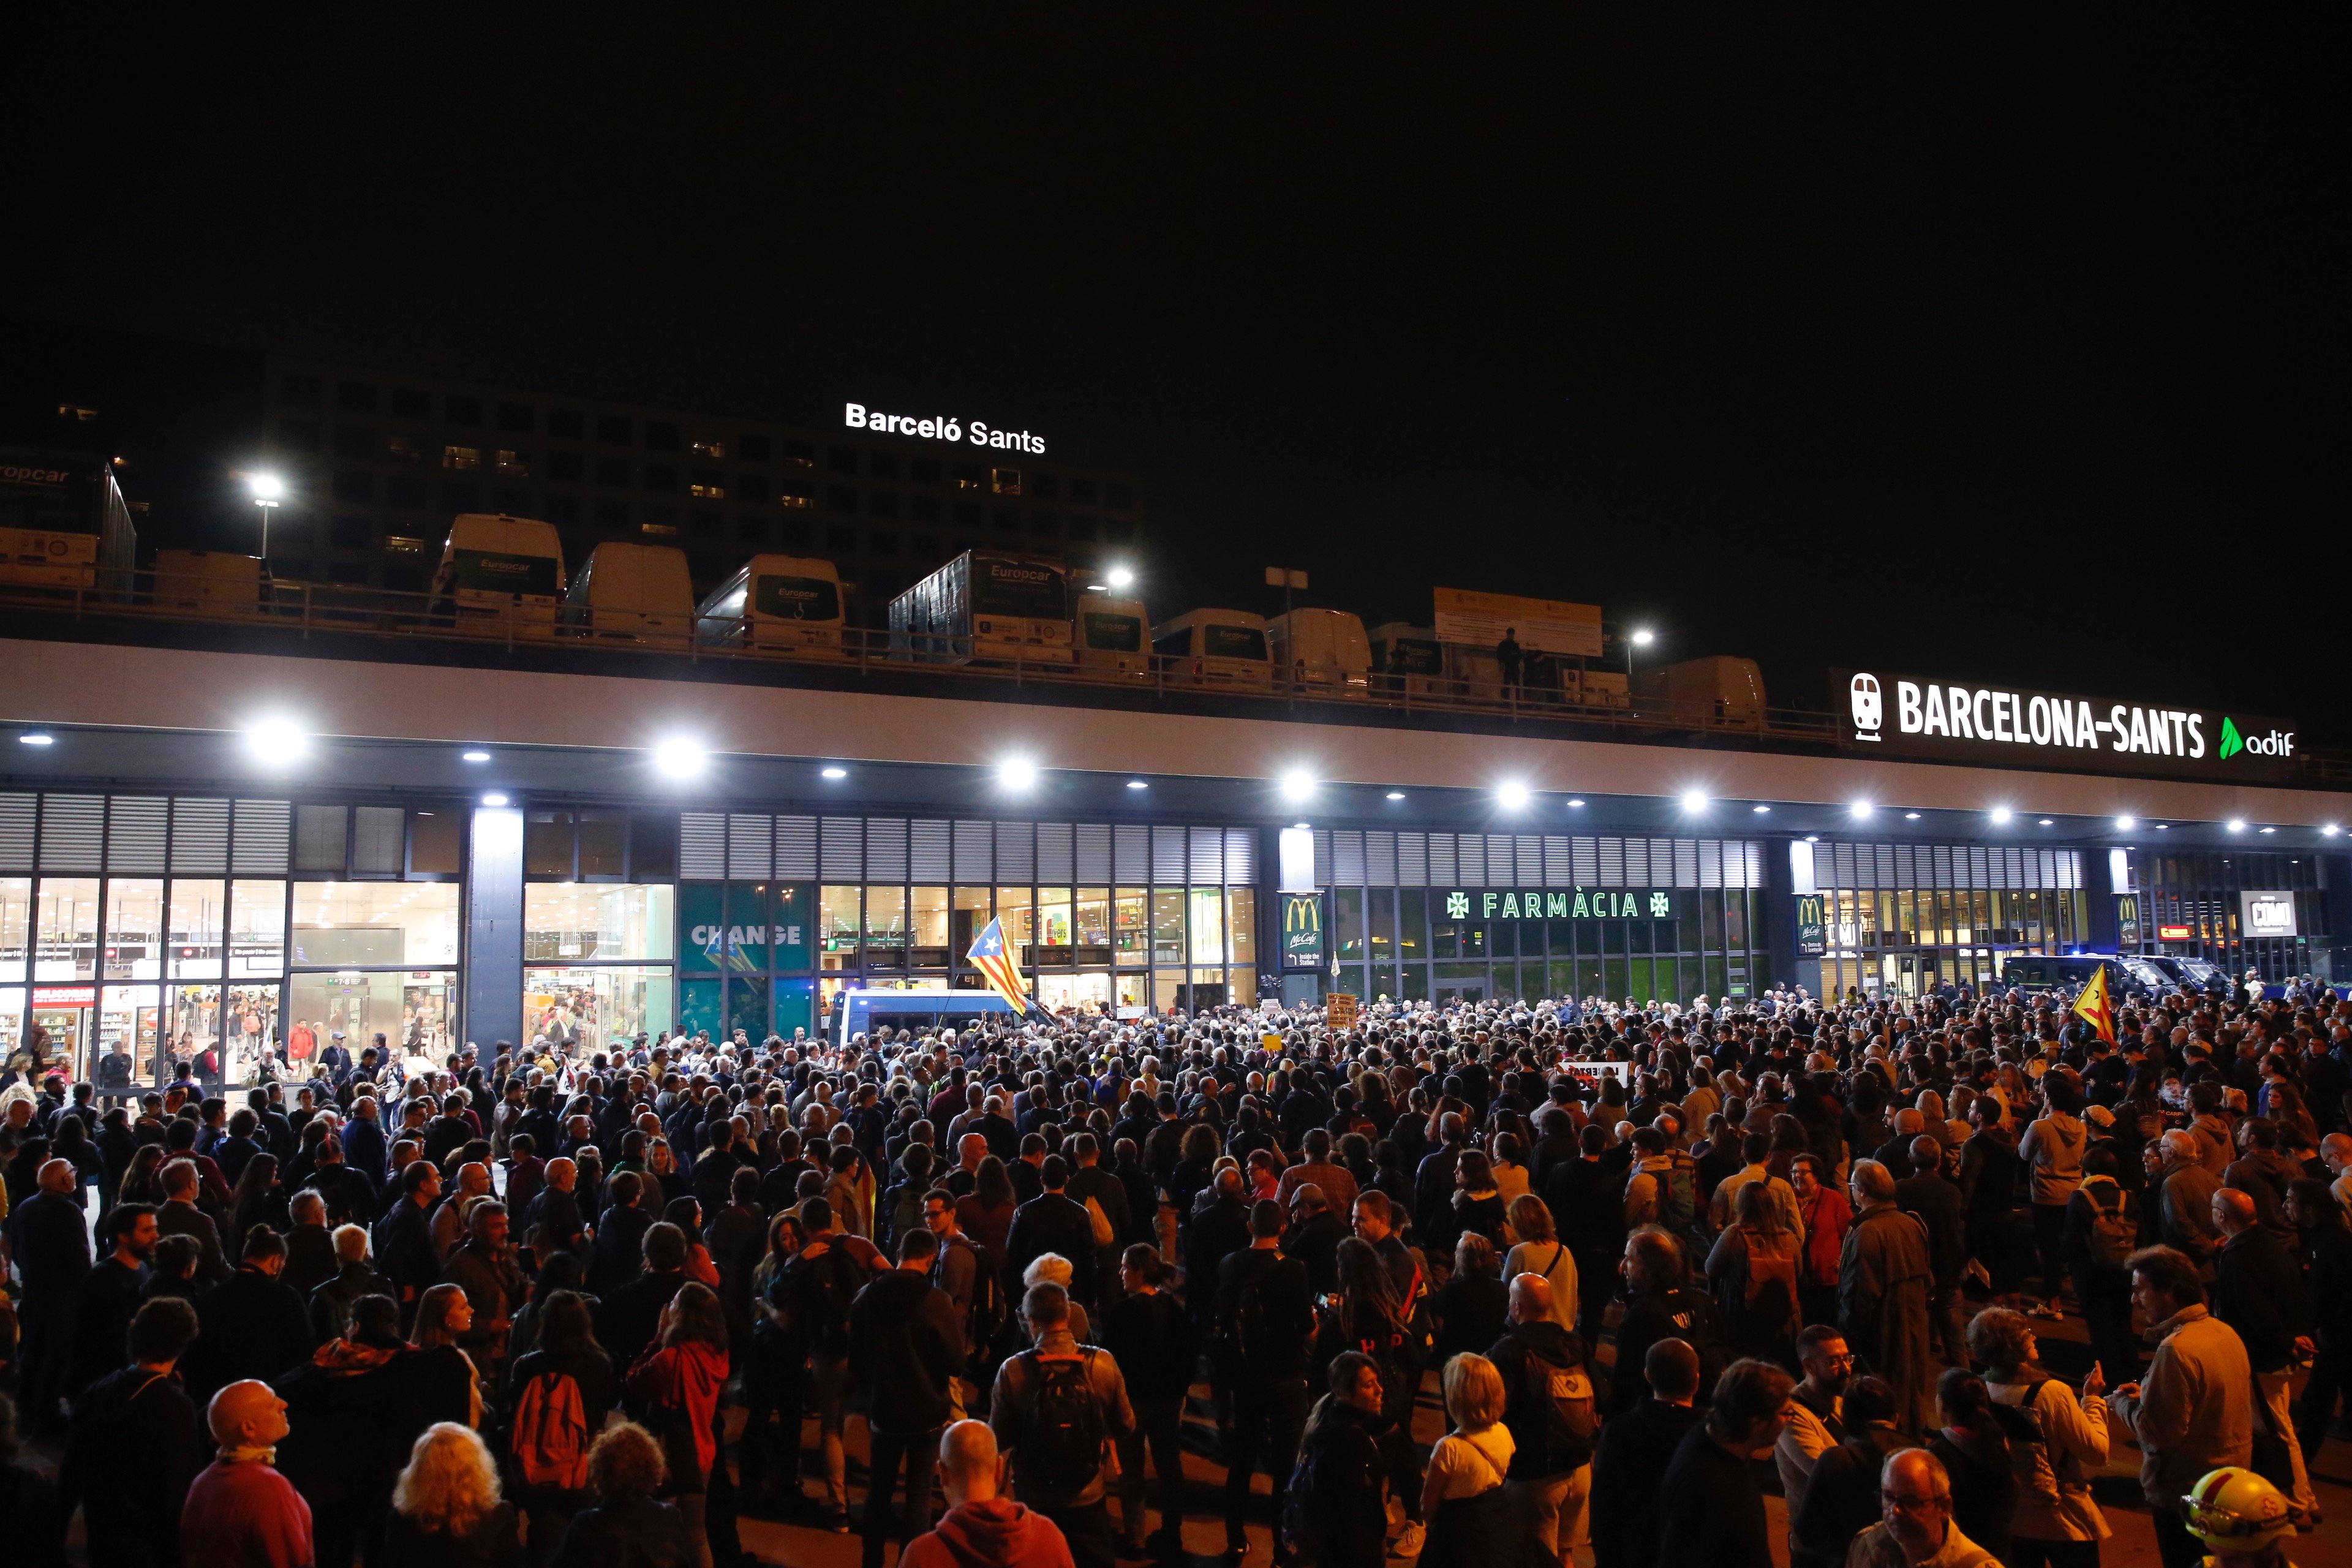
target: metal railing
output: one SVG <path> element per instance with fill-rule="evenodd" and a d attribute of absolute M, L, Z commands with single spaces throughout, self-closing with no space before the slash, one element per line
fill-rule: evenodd
<path fill-rule="evenodd" d="M 1105 654 L 1089 663 L 1085 651 L 1037 646 L 1035 658 L 1017 648 L 1011 658 L 910 650 L 904 635 L 843 626 L 838 650 L 756 647 L 706 637 L 695 622 L 686 633 L 633 631 L 625 616 L 585 625 L 569 606 L 456 605 L 429 594 L 332 584 L 226 582 L 220 578 L 96 570 L 89 585 L 70 589 L 0 584 L 0 607 L 33 613 L 280 631 L 298 644 L 325 635 L 520 649 L 550 648 L 776 671 L 856 671 L 860 679 L 913 675 L 1001 684 L 1152 694 L 1155 699 L 1211 694 L 1291 709 L 1311 701 L 1329 714 L 1349 710 L 1475 717 L 1549 731 L 1603 731 L 1640 738 L 1697 734 L 1813 748 L 1841 743 L 1840 716 L 1827 710 L 1629 700 L 1590 703 L 1537 687 L 1423 675 L 1370 674 L 1360 686 L 1275 667 L 1262 683 L 1223 679 L 1200 672 L 1201 659 L 1143 653 Z M 2352 758 L 2306 752 L 2298 759 L 2313 783 L 2352 784 Z"/>

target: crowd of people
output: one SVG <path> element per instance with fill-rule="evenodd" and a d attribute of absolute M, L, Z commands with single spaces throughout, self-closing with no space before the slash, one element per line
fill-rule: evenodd
<path fill-rule="evenodd" d="M 112 1096 L 55 1076 L 0 1087 L 10 1308 L 0 1319 L 0 1504 L 15 1563 L 59 1563 L 77 1514 L 92 1565 L 735 1564 L 746 1516 L 860 1533 L 865 1568 L 899 1549 L 919 1568 L 1094 1568 L 1181 1555 L 1187 1515 L 1202 1514 L 1238 1557 L 1258 1522 L 1285 1563 L 1473 1564 L 1769 1564 L 1768 1483 L 1782 1492 L 1793 1564 L 2092 1565 L 2110 1531 L 2089 1479 L 2131 1442 L 2164 1563 L 2274 1564 L 2319 1512 L 2307 1471 L 2352 1370 L 2352 1005 L 2322 989 L 2288 1001 L 2180 992 L 2119 1008 L 2110 1041 L 2052 998 L 1959 990 L 1902 1002 L 1773 995 L 1713 1008 L 1374 1005 L 1337 1030 L 1317 1010 L 1080 1019 L 821 1042 L 644 1038 L 580 1061 L 465 1049 L 420 1076 L 319 1051 L 310 1078 L 224 1096 L 190 1082 Z M 2051 1371 L 2038 1335 L 2071 1314 L 2088 1332 L 2088 1363 Z M 1207 1493 L 1187 1486 L 1188 1452 L 1223 1472 Z M 58 1456 L 54 1470 L 17 1458 L 18 1433 Z"/>

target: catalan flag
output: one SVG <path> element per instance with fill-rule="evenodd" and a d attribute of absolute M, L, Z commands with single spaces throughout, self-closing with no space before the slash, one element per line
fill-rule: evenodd
<path fill-rule="evenodd" d="M 1018 1016 L 1027 1013 L 1029 1005 L 1024 984 L 1016 963 L 1004 942 L 1000 921 L 992 919 L 966 956 Z"/>
<path fill-rule="evenodd" d="M 2093 1026 L 2101 1039 L 2110 1044 L 2116 1041 L 2112 1005 L 2106 983 L 2106 967 L 2102 965 L 2094 971 L 2093 977 L 2074 1004 L 2073 1013 Z"/>

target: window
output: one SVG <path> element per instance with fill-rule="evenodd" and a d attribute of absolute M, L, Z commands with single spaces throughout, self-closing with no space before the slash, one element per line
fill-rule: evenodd
<path fill-rule="evenodd" d="M 420 538 L 404 535 L 386 535 L 383 542 L 384 549 L 390 552 L 407 554 L 422 554 L 425 548 L 425 542 Z"/>
<path fill-rule="evenodd" d="M 582 411 L 574 409 L 551 408 L 547 416 L 547 429 L 551 436 L 570 439 L 582 439 L 584 434 L 584 416 Z"/>
<path fill-rule="evenodd" d="M 839 446 L 828 447 L 827 465 L 831 472 L 855 475 L 858 470 L 858 455 L 856 448 Z"/>
<path fill-rule="evenodd" d="M 825 548 L 828 553 L 839 555 L 855 554 L 857 550 L 857 537 L 855 528 L 844 525 L 829 525 L 824 531 Z"/>
<path fill-rule="evenodd" d="M 667 451 L 677 450 L 680 439 L 679 428 L 676 424 L 648 421 L 645 426 L 644 445 L 650 449 Z"/>
<path fill-rule="evenodd" d="M 1057 537 L 1060 531 L 1058 517 L 1055 513 L 1048 511 L 1035 511 L 1031 514 L 1030 531 L 1033 535 L 1040 537 Z"/>
<path fill-rule="evenodd" d="M 955 463 L 951 469 L 953 487 L 961 490 L 977 490 L 982 487 L 982 470 L 978 465 L 967 463 Z"/>
<path fill-rule="evenodd" d="M 534 410 L 529 403 L 501 402 L 497 406 L 498 429 L 506 432 L 529 433 L 535 428 Z"/>
<path fill-rule="evenodd" d="M 1089 505 L 1096 504 L 1097 500 L 1097 489 L 1096 481 L 1089 479 L 1074 478 L 1070 480 L 1068 500 L 1074 503 Z"/>
<path fill-rule="evenodd" d="M 813 506 L 814 497 L 807 486 L 800 481 L 786 481 L 779 485 L 777 504 L 788 510 L 806 510 Z"/>
<path fill-rule="evenodd" d="M 453 470 L 476 470 L 481 467 L 481 451 L 477 447 L 450 445 L 444 447 L 442 458 L 442 468 Z"/>
<path fill-rule="evenodd" d="M 688 493 L 698 499 L 724 500 L 729 493 L 722 475 L 711 470 L 697 469 L 691 473 Z"/>
<path fill-rule="evenodd" d="M 336 500 L 349 503 L 364 504 L 372 501 L 373 495 L 373 479 L 366 473 L 339 471 L 333 475 L 331 486 L 331 493 Z"/>
<path fill-rule="evenodd" d="M 630 527 L 631 510 L 627 502 L 613 500 L 597 500 L 593 507 L 595 526 L 602 531 L 625 531 Z"/>
<path fill-rule="evenodd" d="M 320 439 L 320 426 L 317 421 L 303 419 L 281 419 L 278 426 L 278 444 L 282 449 L 314 452 L 319 449 Z"/>
<path fill-rule="evenodd" d="M 483 421 L 483 400 L 478 397 L 467 396 L 449 396 L 444 400 L 445 419 L 447 424 L 461 426 L 479 426 Z"/>
<path fill-rule="evenodd" d="M 671 508 L 646 508 L 645 520 L 639 527 L 644 534 L 660 536 L 675 536 L 678 531 Z"/>
<path fill-rule="evenodd" d="M 600 444 L 612 445 L 628 445 L 633 441 L 634 430 L 632 421 L 623 417 L 602 415 L 597 421 L 597 439 Z"/>
<path fill-rule="evenodd" d="M 737 496 L 740 500 L 753 504 L 766 504 L 770 495 L 770 479 L 766 474 L 747 472 L 737 475 L 736 487 Z"/>
<path fill-rule="evenodd" d="M 515 517 L 537 516 L 539 511 L 532 502 L 532 493 L 527 489 L 499 489 L 492 491 L 492 510 Z"/>
<path fill-rule="evenodd" d="M 815 454 L 814 442 L 788 440 L 780 444 L 778 450 L 779 459 L 787 466 L 807 468 L 814 466 Z M 747 449 L 746 456 L 753 460 L 760 460 L 750 454 Z"/>
<path fill-rule="evenodd" d="M 430 419 L 430 400 L 428 395 L 421 389 L 408 388 L 395 388 L 391 391 L 389 401 L 390 412 L 397 417 L 421 422 Z"/>
<path fill-rule="evenodd" d="M 1113 518 L 1107 521 L 1107 534 L 1112 542 L 1124 543 L 1129 542 L 1133 534 L 1133 523 L 1128 519 Z"/>
<path fill-rule="evenodd" d="M 332 519 L 330 527 L 330 542 L 335 549 L 365 550 L 373 545 L 371 521 L 364 516 L 338 515 Z"/>
<path fill-rule="evenodd" d="M 334 446 L 336 455 L 341 458 L 364 459 L 373 457 L 374 452 L 373 430 L 363 426 L 340 426 L 335 430 Z M 311 449 L 315 449 L 316 426 L 311 426 L 312 440 Z"/>
<path fill-rule="evenodd" d="M 226 917 L 226 889 L 224 883 L 173 879 L 171 889 L 166 936 L 171 977 L 216 978 L 221 973 L 223 940 Z"/>
<path fill-rule="evenodd" d="M 858 510 L 858 495 L 855 486 L 828 486 L 827 494 L 828 510 L 835 513 L 855 514 Z"/>
<path fill-rule="evenodd" d="M 937 458 L 917 456 L 908 460 L 908 476 L 910 480 L 918 484 L 935 485 L 940 482 L 941 464 Z"/>
<path fill-rule="evenodd" d="M 321 406 L 323 400 L 323 385 L 320 378 L 314 375 L 288 374 L 281 375 L 279 399 L 281 403 L 297 406 L 316 408 Z"/>
<path fill-rule="evenodd" d="M 391 506 L 406 509 L 421 509 L 425 505 L 426 492 L 424 479 L 412 476 L 392 476 L 384 481 L 384 499 Z"/>
<path fill-rule="evenodd" d="M 425 450 L 424 443 L 416 437 L 396 434 L 386 437 L 385 455 L 388 461 L 412 466 L 420 466 L 425 459 Z"/>
<path fill-rule="evenodd" d="M 1072 514 L 1068 520 L 1069 536 L 1073 541 L 1092 542 L 1098 538 L 1098 526 L 1096 518 L 1089 514 Z"/>
<path fill-rule="evenodd" d="M 725 569 L 719 555 L 700 551 L 688 553 L 689 578 L 698 584 L 707 584 L 725 575 Z"/>
<path fill-rule="evenodd" d="M 678 489 L 678 468 L 673 464 L 647 463 L 643 468 L 643 489 L 661 493 L 673 493 Z"/>
<path fill-rule="evenodd" d="M 991 517 L 992 526 L 997 531 L 1005 532 L 1018 531 L 1020 521 L 1020 514 L 1017 508 L 999 506 L 992 509 Z"/>
<path fill-rule="evenodd" d="M 550 479 L 578 483 L 583 477 L 583 464 L 582 455 L 574 451 L 557 450 L 549 452 L 547 458 L 547 470 Z"/>
<path fill-rule="evenodd" d="M 772 444 L 768 437 L 749 434 L 739 435 L 737 445 L 737 455 L 741 461 L 765 464 L 772 460 Z"/>
<path fill-rule="evenodd" d="M 952 505 L 952 516 L 955 526 L 964 529 L 976 529 L 982 526 L 982 509 L 978 502 L 959 500 Z"/>
<path fill-rule="evenodd" d="M 870 570 L 866 575 L 866 593 L 877 601 L 885 601 L 895 598 L 898 591 L 898 574 L 894 571 L 877 568 Z"/>
<path fill-rule="evenodd" d="M 494 464 L 499 473 L 515 477 L 528 477 L 531 470 L 529 453 L 512 449 L 498 449 Z"/>
<path fill-rule="evenodd" d="M 595 465 L 596 483 L 611 487 L 627 487 L 631 481 L 632 467 L 627 459 L 609 457 L 598 457 Z"/>
<path fill-rule="evenodd" d="M 781 545 L 789 549 L 806 551 L 814 547 L 814 527 L 806 519 L 786 518 L 781 523 L 778 530 Z"/>
<path fill-rule="evenodd" d="M 479 488 L 472 483 L 446 483 L 442 488 L 443 509 L 454 514 L 472 512 L 480 510 Z"/>
<path fill-rule="evenodd" d="M 349 381 L 344 381 L 338 384 L 337 406 L 341 411 L 357 413 L 373 413 L 377 408 L 378 390 L 374 384 Z"/>
<path fill-rule="evenodd" d="M 735 525 L 735 538 L 740 542 L 765 545 L 769 537 L 769 529 L 766 520 L 756 515 L 748 513 L 737 515 Z"/>
<path fill-rule="evenodd" d="M 877 450 L 868 455 L 868 475 L 873 478 L 893 480 L 898 479 L 900 470 L 900 460 L 898 455 L 893 452 Z"/>
<path fill-rule="evenodd" d="M 1113 510 L 1133 510 L 1132 487 L 1123 484 L 1110 484 L 1106 487 L 1107 505 Z"/>
<path fill-rule="evenodd" d="M 909 553 L 918 562 L 937 562 L 940 558 L 940 539 L 935 535 L 919 532 L 909 535 Z"/>
<path fill-rule="evenodd" d="M 896 491 L 875 490 L 868 493 L 868 512 L 872 516 L 896 518 L 899 511 L 899 497 Z"/>
<path fill-rule="evenodd" d="M 918 494 L 910 498 L 908 514 L 915 521 L 937 524 L 941 520 L 940 500 L 936 496 Z"/>
<path fill-rule="evenodd" d="M 1029 493 L 1040 499 L 1055 499 L 1058 491 L 1058 479 L 1056 475 L 1040 473 L 1032 473 L 1029 478 Z"/>
<path fill-rule="evenodd" d="M 695 509 L 689 516 L 689 531 L 695 538 L 717 540 L 723 535 L 723 515 L 716 510 Z"/>
<path fill-rule="evenodd" d="M 870 554 L 877 556 L 896 556 L 898 552 L 899 537 L 896 531 L 886 530 L 875 530 L 869 531 L 867 538 L 867 550 Z"/>

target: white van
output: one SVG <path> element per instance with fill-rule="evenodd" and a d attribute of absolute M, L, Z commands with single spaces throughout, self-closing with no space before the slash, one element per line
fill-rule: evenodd
<path fill-rule="evenodd" d="M 1088 593 L 1079 597 L 1076 630 L 1077 666 L 1081 672 L 1105 678 L 1149 679 L 1152 631 L 1142 600 Z"/>
<path fill-rule="evenodd" d="M 1360 618 L 1352 613 L 1327 608 L 1299 608 L 1266 622 L 1272 658 L 1296 688 L 1349 696 L 1368 696 L 1372 662 L 1369 638 Z"/>
<path fill-rule="evenodd" d="M 156 552 L 152 582 L 152 605 L 161 611 L 249 618 L 260 613 L 264 584 L 263 561 L 258 557 L 224 552 L 167 549 Z"/>
<path fill-rule="evenodd" d="M 597 639 L 635 642 L 685 649 L 690 643 L 697 615 L 687 557 L 679 548 L 606 541 L 596 545 L 570 585 L 561 620 L 570 632 Z"/>
<path fill-rule="evenodd" d="M 467 513 L 455 517 L 433 583 L 432 602 L 438 614 L 454 616 L 455 629 L 467 635 L 549 638 L 555 635 L 558 607 L 566 591 L 566 578 L 560 538 L 552 523 L 499 514 Z"/>
<path fill-rule="evenodd" d="M 1273 666 L 1265 617 L 1246 612 L 1204 608 L 1189 611 L 1160 625 L 1152 643 L 1154 654 L 1166 660 L 1169 679 L 1200 685 L 1270 689 Z"/>
<path fill-rule="evenodd" d="M 702 603 L 698 611 L 698 635 L 706 646 L 823 658 L 844 658 L 844 598 L 836 567 L 832 561 L 764 553 L 754 556 Z"/>

